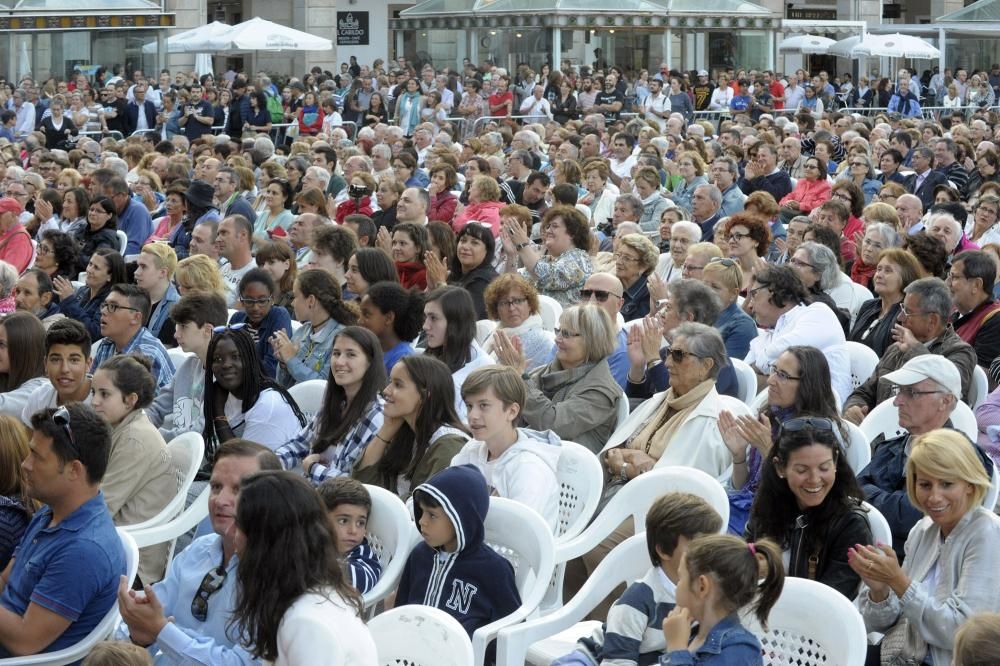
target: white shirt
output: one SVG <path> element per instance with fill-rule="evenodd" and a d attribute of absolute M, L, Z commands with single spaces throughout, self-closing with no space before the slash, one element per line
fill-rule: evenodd
<path fill-rule="evenodd" d="M 799 104 L 805 96 L 804 94 L 804 90 L 801 85 L 796 85 L 794 88 L 786 87 L 785 92 L 785 96 L 784 109 L 792 109 L 797 108 Z"/>
<path fill-rule="evenodd" d="M 655 115 L 651 112 L 655 111 L 669 116 L 672 106 L 668 96 L 661 91 L 657 96 L 649 95 L 644 102 L 642 107 L 645 119 L 655 121 L 659 126 L 661 131 L 666 128 L 666 118 Z"/>
<path fill-rule="evenodd" d="M 792 345 L 808 345 L 818 348 L 826 357 L 830 366 L 833 388 L 843 402 L 853 390 L 850 369 L 850 360 L 843 329 L 832 310 L 824 303 L 813 303 L 807 306 L 800 304 L 779 317 L 773 330 L 765 331 L 750 342 L 750 349 L 745 361 L 763 373 L 769 373 L 778 357 Z"/>
<path fill-rule="evenodd" d="M 234 269 L 231 263 L 227 261 L 223 262 L 220 267 L 220 271 L 227 288 L 227 306 L 231 308 L 235 305 L 238 295 L 238 285 L 244 274 L 256 267 L 255 261 L 251 260 L 244 266 L 238 269 Z"/>
<path fill-rule="evenodd" d="M 308 593 L 295 600 L 282 617 L 277 634 L 278 655 L 272 666 L 299 666 L 306 663 L 312 666 L 377 666 L 379 662 L 373 637 L 365 624 L 334 590 L 325 590 L 321 593 Z"/>
<path fill-rule="evenodd" d="M 229 394 L 224 411 L 235 436 L 262 444 L 273 450 L 283 445 L 297 435 L 302 428 L 291 407 L 279 392 L 273 389 L 266 389 L 259 394 L 257 402 L 244 414 L 242 410 L 242 401 Z"/>
<path fill-rule="evenodd" d="M 12 109 L 16 112 L 16 120 L 14 128 L 15 137 L 29 134 L 35 129 L 35 119 L 36 117 L 34 104 L 25 100 L 20 107 Z"/>
<path fill-rule="evenodd" d="M 631 172 L 636 163 L 636 158 L 634 154 L 630 154 L 623 162 L 614 157 L 610 158 L 610 167 L 611 171 L 620 178 L 627 178 L 631 177 Z"/>
<path fill-rule="evenodd" d="M 136 127 L 136 131 L 139 131 L 151 129 L 148 124 L 144 108 L 144 103 L 135 102 L 138 108 Z"/>
<path fill-rule="evenodd" d="M 713 92 L 710 100 L 709 109 L 714 110 L 718 110 L 723 109 L 728 110 L 734 94 L 732 89 L 728 85 L 724 87 L 717 87 Z"/>
<path fill-rule="evenodd" d="M 55 387 L 48 381 L 34 390 L 28 397 L 21 414 L 21 419 L 28 428 L 32 428 L 31 421 L 31 416 L 37 412 L 49 408 L 56 408 L 58 405 L 58 398 Z M 91 395 L 89 392 L 83 402 L 90 405 Z"/>
<path fill-rule="evenodd" d="M 521 114 L 529 116 L 526 120 L 530 121 L 533 119 L 543 120 L 552 118 L 552 112 L 548 100 L 544 98 L 539 99 L 532 96 L 525 99 L 522 103 L 519 110 Z"/>

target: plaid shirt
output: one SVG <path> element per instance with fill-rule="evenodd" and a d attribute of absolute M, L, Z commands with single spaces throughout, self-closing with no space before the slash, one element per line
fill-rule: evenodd
<path fill-rule="evenodd" d="M 115 344 L 110 338 L 105 337 L 98 341 L 93 357 L 93 362 L 90 370 L 91 374 L 95 372 L 103 362 L 116 355 L 136 352 L 147 356 L 152 364 L 152 374 L 159 390 L 170 383 L 175 371 L 166 348 L 147 328 L 142 327 L 120 352 L 116 349 Z"/>
<path fill-rule="evenodd" d="M 311 470 L 303 470 L 304 474 L 317 486 L 325 479 L 349 475 L 357 460 L 383 424 L 383 403 L 381 398 L 376 398 L 369 406 L 366 412 L 338 443 L 327 448 L 321 455 L 321 461 L 312 466 Z M 311 448 L 319 427 L 320 412 L 313 420 L 300 431 L 298 435 L 275 451 L 285 470 L 292 469 L 311 453 Z"/>

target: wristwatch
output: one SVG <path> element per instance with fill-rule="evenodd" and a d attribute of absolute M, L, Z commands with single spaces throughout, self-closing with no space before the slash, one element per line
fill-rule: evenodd
<path fill-rule="evenodd" d="M 515 246 L 517 251 L 519 252 L 531 244 L 530 240 L 526 242 L 520 243 Z"/>
<path fill-rule="evenodd" d="M 627 469 L 629 465 L 629 462 L 624 462 L 620 469 L 619 477 L 622 482 L 627 482 L 629 479 L 627 473 Z"/>

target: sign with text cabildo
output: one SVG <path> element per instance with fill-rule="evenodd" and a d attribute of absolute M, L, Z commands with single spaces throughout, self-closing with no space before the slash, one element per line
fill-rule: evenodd
<path fill-rule="evenodd" d="M 352 46 L 369 45 L 369 12 L 365 11 L 358 12 L 337 12 L 337 46 Z"/>

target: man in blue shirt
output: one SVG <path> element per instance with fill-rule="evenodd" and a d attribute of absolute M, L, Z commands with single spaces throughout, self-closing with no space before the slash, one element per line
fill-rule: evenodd
<path fill-rule="evenodd" d="M 122 623 L 115 636 L 146 647 L 157 656 L 157 663 L 178 664 L 184 663 L 242 665 L 260 663 L 231 639 L 239 632 L 227 633 L 227 626 L 232 616 L 237 586 L 234 521 L 241 478 L 263 470 L 281 470 L 281 463 L 266 446 L 242 440 L 232 440 L 219 447 L 210 479 L 209 517 L 214 533 L 197 538 L 172 561 L 163 581 L 145 588 L 143 595 L 130 589 L 124 580 L 118 590 Z"/>
<path fill-rule="evenodd" d="M 86 404 L 74 403 L 55 409 L 43 409 L 32 416 L 31 452 L 22 464 L 27 494 L 44 505 L 29 523 L 15 556 L 2 575 L 3 590 L 0 599 L 0 657 L 38 654 L 67 648 L 79 642 L 92 631 L 113 606 L 119 580 L 126 572 L 126 556 L 99 488 L 108 463 L 111 441 L 111 427 Z"/>
<path fill-rule="evenodd" d="M 152 365 L 152 373 L 159 389 L 166 386 L 172 378 L 175 371 L 166 348 L 142 323 L 149 319 L 151 306 L 149 294 L 136 285 L 126 284 L 118 284 L 113 286 L 101 307 L 101 332 L 104 337 L 97 343 L 90 372 L 95 372 L 105 360 L 115 355 L 137 352 L 148 357 Z"/>
<path fill-rule="evenodd" d="M 123 254 L 127 256 L 139 253 L 143 244 L 152 234 L 154 229 L 151 216 L 145 205 L 132 199 L 128 185 L 124 179 L 116 176 L 105 185 L 103 194 L 113 201 L 118 218 L 118 229 L 124 231 L 128 239 L 127 246 Z"/>

